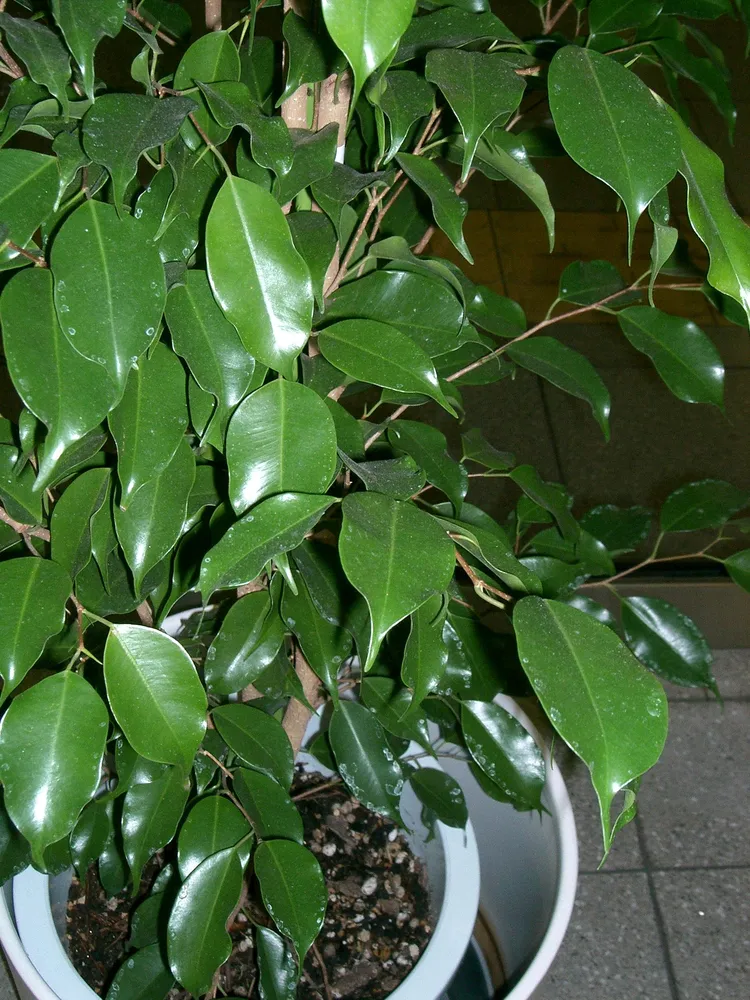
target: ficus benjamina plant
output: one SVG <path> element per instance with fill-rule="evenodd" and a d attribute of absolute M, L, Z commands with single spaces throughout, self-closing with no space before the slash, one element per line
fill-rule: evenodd
<path fill-rule="evenodd" d="M 721 160 L 692 132 L 680 101 L 681 77 L 703 88 L 733 130 L 735 119 L 723 56 L 696 21 L 739 13 L 730 0 L 535 0 L 539 26 L 521 38 L 502 21 L 516 3 L 458 0 L 254 0 L 248 5 L 157 0 L 2 0 L 0 66 L 8 91 L 0 118 L 0 316 L 5 363 L 15 392 L 0 423 L 0 672 L 2 676 L 0 870 L 4 881 L 30 863 L 43 872 L 97 867 L 106 892 L 137 891 L 144 867 L 158 850 L 170 861 L 152 890 L 171 902 L 115 979 L 119 998 L 165 995 L 176 980 L 192 995 L 216 994 L 216 973 L 231 951 L 226 924 L 251 891 L 262 997 L 294 997 L 301 963 L 322 926 L 327 892 L 316 857 L 305 847 L 290 784 L 312 713 L 327 704 L 310 752 L 371 809 L 398 819 L 400 790 L 410 781 L 430 823 L 466 824 L 464 793 L 450 776 L 419 767 L 425 755 L 463 756 L 489 797 L 539 811 L 546 770 L 541 750 L 494 696 L 535 695 L 557 734 L 588 766 L 600 805 L 604 852 L 634 812 L 638 782 L 659 757 L 667 733 L 666 681 L 715 690 L 708 645 L 692 619 L 659 598 L 626 597 L 619 620 L 585 594 L 590 581 L 616 584 L 632 570 L 660 560 L 665 535 L 708 529 L 716 535 L 697 555 L 723 563 L 737 584 L 750 590 L 750 548 L 724 558 L 720 544 L 746 530 L 747 494 L 722 480 L 691 481 L 668 496 L 659 514 L 605 504 L 577 514 L 565 489 L 462 423 L 463 394 L 526 369 L 588 403 L 606 439 L 611 396 L 590 361 L 549 334 L 561 319 L 599 310 L 614 314 L 624 335 L 684 403 L 722 406 L 724 368 L 713 343 L 693 322 L 663 310 L 674 287 L 701 290 L 739 328 L 750 314 L 750 231 L 726 198 Z M 545 318 L 529 325 L 519 304 L 468 279 L 453 261 L 430 255 L 430 239 L 438 228 L 469 263 L 462 190 L 476 172 L 519 187 L 540 211 L 553 246 L 555 215 L 539 165 L 562 154 L 611 188 L 627 217 L 629 248 L 637 226 L 653 231 L 651 268 L 631 282 L 603 259 L 568 265 Z M 502 524 L 473 504 L 470 483 L 495 477 L 518 493 Z M 708 250 L 708 274 L 686 265 L 669 205 L 686 201 L 690 225 Z M 163 628 L 174 607 L 198 608 L 176 639 Z M 614 563 L 652 535 L 650 556 L 619 571 Z M 664 73 L 666 100 L 641 78 L 654 67 Z M 460 431 L 460 457 L 441 430 L 453 419 Z"/>

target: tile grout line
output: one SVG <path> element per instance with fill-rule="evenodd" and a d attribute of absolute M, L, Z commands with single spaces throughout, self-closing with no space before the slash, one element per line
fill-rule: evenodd
<path fill-rule="evenodd" d="M 610 869 L 579 869 L 579 875 L 604 875 L 641 874 L 674 874 L 704 872 L 750 871 L 750 864 L 728 864 L 726 865 L 698 865 L 679 867 L 670 867 L 654 866 L 649 869 L 642 867 L 637 867 Z"/>
<path fill-rule="evenodd" d="M 673 1000 L 681 1000 L 671 953 L 665 921 L 657 895 L 650 858 L 640 814 L 636 813 L 634 821 L 640 848 L 644 862 L 644 867 L 658 935 L 671 995 Z"/>

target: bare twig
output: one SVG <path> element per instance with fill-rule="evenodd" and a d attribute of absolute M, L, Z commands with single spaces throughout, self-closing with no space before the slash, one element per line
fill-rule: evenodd
<path fill-rule="evenodd" d="M 9 52 L 4 45 L 0 44 L 0 57 L 7 68 L 9 75 L 17 79 L 23 77 L 25 74 L 20 66 Z"/>
<path fill-rule="evenodd" d="M 409 408 L 410 404 L 403 404 L 396 409 L 393 413 L 388 416 L 384 422 L 367 440 L 364 445 L 365 451 L 387 430 L 388 426 L 396 420 Z"/>
<path fill-rule="evenodd" d="M 155 31 L 156 36 L 170 46 L 174 46 L 177 44 L 175 39 L 158 29 L 155 30 L 155 26 L 144 17 L 137 9 L 130 7 L 127 12 L 142 24 L 150 31 Z"/>
<path fill-rule="evenodd" d="M 12 241 L 8 240 L 5 244 L 6 247 L 33 262 L 37 267 L 48 268 L 48 264 L 46 260 L 43 256 L 34 254 Z"/>
<path fill-rule="evenodd" d="M 573 0 L 565 0 L 565 1 L 554 16 L 548 18 L 543 34 L 547 35 L 552 32 L 559 21 L 573 3 Z M 551 9 L 551 4 L 549 6 Z"/>
<path fill-rule="evenodd" d="M 338 777 L 332 780 L 291 796 L 292 801 L 299 801 L 305 799 L 314 797 L 321 792 L 330 788 L 341 786 L 342 782 L 341 778 Z"/>
<path fill-rule="evenodd" d="M 333 995 L 331 991 L 330 984 L 325 964 L 316 944 L 313 942 L 311 947 L 317 963 L 321 971 L 324 989 L 326 996 L 326 1000 L 333 1000 Z"/>
<path fill-rule="evenodd" d="M 506 601 L 513 600 L 510 595 L 489 584 L 475 573 L 457 548 L 455 551 L 456 560 L 469 578 L 475 591 L 479 593 L 486 591 L 495 595 Z"/>
<path fill-rule="evenodd" d="M 24 524 L 17 521 L 8 514 L 6 510 L 0 507 L 0 521 L 6 524 L 21 536 L 26 545 L 35 556 L 39 554 L 30 539 L 35 537 L 47 542 L 50 542 L 50 534 L 49 530 L 43 527 Z"/>

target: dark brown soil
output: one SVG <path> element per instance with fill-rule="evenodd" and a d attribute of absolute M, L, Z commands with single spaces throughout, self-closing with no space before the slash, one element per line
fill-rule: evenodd
<path fill-rule="evenodd" d="M 410 971 L 428 943 L 431 932 L 426 876 L 422 862 L 413 855 L 402 832 L 393 822 L 366 809 L 339 784 L 331 786 L 317 776 L 298 775 L 293 790 L 304 822 L 306 843 L 320 861 L 329 889 L 329 904 L 323 928 L 304 965 L 297 1000 L 381 1000 L 389 995 Z M 74 880 L 69 894 L 68 923 L 71 957 L 77 970 L 100 996 L 105 996 L 112 977 L 126 955 L 131 911 L 143 897 L 131 898 L 127 892 L 108 900 L 93 870 L 88 873 L 85 886 Z M 257 919 L 260 913 L 251 901 L 248 911 L 239 913 L 229 931 L 236 945 L 219 978 L 220 994 L 255 999 L 257 972 L 249 917 Z M 168 1000 L 187 1000 L 187 993 L 174 987 Z M 147 887 L 159 870 L 153 864 L 143 880 Z"/>

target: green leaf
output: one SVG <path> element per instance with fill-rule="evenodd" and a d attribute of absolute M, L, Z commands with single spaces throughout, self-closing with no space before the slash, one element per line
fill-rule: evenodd
<path fill-rule="evenodd" d="M 427 80 L 440 88 L 461 125 L 465 144 L 461 180 L 467 179 L 480 139 L 496 119 L 514 111 L 520 103 L 525 89 L 524 81 L 501 53 L 472 52 L 457 48 L 431 50 L 427 55 L 425 72 Z"/>
<path fill-rule="evenodd" d="M 723 404 L 724 368 L 721 357 L 710 338 L 693 322 L 681 317 L 671 316 L 657 309 L 646 306 L 632 306 L 618 312 L 618 321 L 623 332 L 633 347 L 650 357 L 664 382 L 677 398 L 690 403 L 712 403 L 721 408 Z"/>
<path fill-rule="evenodd" d="M 263 500 L 252 512 L 230 526 L 220 540 L 204 558 L 201 568 L 200 589 L 206 599 L 218 589 L 241 586 L 257 577 L 269 559 L 295 548 L 315 525 L 324 511 L 336 501 L 333 497 L 286 493 Z"/>
<path fill-rule="evenodd" d="M 518 365 L 531 371 L 567 392 L 589 403 L 593 413 L 603 432 L 605 440 L 609 440 L 609 418 L 611 402 L 608 390 L 593 366 L 585 357 L 554 338 L 543 336 L 531 338 L 508 347 L 508 355 Z"/>
<path fill-rule="evenodd" d="M 77 476 L 66 489 L 54 507 L 50 526 L 52 538 L 52 557 L 72 579 L 91 559 L 91 518 L 99 511 L 108 494 L 110 479 L 110 469 L 92 469 Z"/>
<path fill-rule="evenodd" d="M 140 158 L 144 152 L 164 144 L 175 137 L 187 115 L 197 106 L 189 97 L 175 97 L 157 98 L 145 95 L 109 93 L 97 98 L 83 120 L 83 139 L 84 147 L 91 160 L 107 169 L 112 179 L 115 206 L 119 215 L 123 216 L 128 184 L 136 175 Z"/>
<path fill-rule="evenodd" d="M 183 90 L 195 87 L 197 83 L 211 84 L 221 81 L 239 81 L 241 71 L 240 58 L 236 45 L 227 31 L 213 31 L 203 35 L 191 44 L 179 63 L 174 80 L 174 89 Z M 198 91 L 192 95 L 199 106 L 191 109 L 199 127 L 215 145 L 220 145 L 228 137 L 228 130 L 217 123 L 209 112 L 205 97 Z M 191 149 L 198 150 L 203 144 L 203 139 L 192 122 L 184 122 L 181 131 L 182 138 Z"/>
<path fill-rule="evenodd" d="M 468 478 L 465 468 L 450 457 L 447 451 L 447 442 L 445 436 L 432 426 L 414 421 L 402 420 L 389 429 L 388 434 L 389 441 L 396 447 L 404 451 L 414 459 L 423 470 L 429 482 L 444 493 L 452 503 L 456 516 L 460 515 L 462 504 L 468 489 Z"/>
<path fill-rule="evenodd" d="M 206 251 L 209 279 L 218 303 L 229 321 L 235 326 L 245 347 L 259 361 L 288 378 L 294 378 L 295 361 L 308 339 L 312 322 L 313 296 L 311 279 L 306 265 L 294 246 L 286 220 L 276 200 L 257 185 L 239 178 L 228 177 L 211 207 L 206 228 Z"/>
<path fill-rule="evenodd" d="M 89 868 L 99 857 L 113 835 L 112 807 L 110 803 L 94 800 L 84 808 L 69 838 L 71 856 L 79 877 L 84 877 Z"/>
<path fill-rule="evenodd" d="M 639 78 L 614 60 L 589 48 L 566 46 L 557 52 L 550 66 L 549 75 L 550 106 L 559 136 L 567 152 L 578 165 L 610 186 L 622 199 L 628 216 L 629 230 L 629 255 L 638 218 L 652 199 L 675 175 L 679 160 L 679 138 L 669 115 Z"/>
<path fill-rule="evenodd" d="M 0 879 L 3 884 L 29 866 L 31 861 L 29 844 L 13 825 L 8 816 L 3 803 L 0 807 Z"/>
<path fill-rule="evenodd" d="M 677 229 L 669 225 L 671 215 L 667 189 L 663 189 L 652 201 L 649 205 L 649 213 L 654 229 L 654 237 L 650 253 L 652 264 L 649 286 L 649 303 L 654 306 L 653 294 L 654 285 L 659 273 L 666 264 L 674 252 L 679 236 Z"/>
<path fill-rule="evenodd" d="M 268 495 L 293 491 L 311 493 L 325 493 L 335 475 L 337 464 L 335 424 L 326 404 L 313 390 L 301 384 L 279 378 L 256 390 L 240 404 L 230 422 L 227 437 L 227 459 L 230 481 L 229 495 L 234 509 L 240 514 Z"/>
<path fill-rule="evenodd" d="M 276 103 L 278 108 L 304 84 L 318 83 L 326 79 L 329 74 L 328 58 L 320 37 L 308 26 L 308 22 L 290 9 L 286 14 L 283 21 L 283 35 L 287 45 L 288 58 L 285 89 Z"/>
<path fill-rule="evenodd" d="M 724 72 L 709 59 L 695 55 L 684 42 L 676 38 L 666 38 L 653 40 L 653 47 L 665 65 L 675 72 L 699 86 L 714 104 L 727 122 L 730 138 L 733 136 L 737 115 L 731 92 Z"/>
<path fill-rule="evenodd" d="M 419 492 L 425 483 L 425 476 L 411 456 L 405 455 L 394 458 L 361 462 L 357 462 L 342 452 L 341 457 L 348 469 L 361 479 L 366 489 L 377 493 L 381 493 L 398 500 L 407 500 Z"/>
<path fill-rule="evenodd" d="M 65 622 L 65 605 L 71 593 L 71 580 L 64 568 L 56 562 L 39 558 L 17 558 L 0 563 L 0 601 L 3 611 L 0 621 L 0 674 L 4 682 L 1 696 L 3 700 L 17 687 L 40 656 L 48 639 L 59 632 Z"/>
<path fill-rule="evenodd" d="M 307 848 L 288 840 L 268 840 L 259 845 L 254 857 L 255 873 L 259 881 L 264 905 L 280 931 L 292 940 L 301 964 L 322 926 L 327 904 L 327 891 L 323 874 L 316 858 Z"/>
<path fill-rule="evenodd" d="M 412 706 L 419 706 L 426 697 L 437 689 L 448 665 L 448 650 L 443 638 L 446 609 L 443 595 L 435 595 L 412 614 L 410 632 L 405 647 L 401 670 L 401 677 L 404 684 L 412 691 Z"/>
<path fill-rule="evenodd" d="M 33 267 L 19 273 L 6 286 L 0 299 L 0 312 L 3 328 L 3 344 L 10 373 L 16 388 L 29 410 L 48 427 L 48 433 L 35 489 L 41 490 L 52 481 L 67 450 L 99 424 L 116 402 L 117 390 L 97 365 L 81 356 L 63 335 L 54 308 L 52 279 L 48 270 Z M 34 338 L 28 336 L 28 317 L 34 314 Z"/>
<path fill-rule="evenodd" d="M 725 567 L 733 581 L 739 586 L 746 590 L 750 591 L 750 548 L 733 554 L 724 561 Z"/>
<path fill-rule="evenodd" d="M 463 306 L 449 285 L 428 276 L 407 271 L 381 270 L 346 284 L 336 292 L 327 304 L 326 320 L 362 318 L 388 324 L 407 335 L 431 357 L 450 352 L 459 346 L 459 336 L 463 321 Z"/>
<path fill-rule="evenodd" d="M 204 669 L 207 685 L 211 691 L 221 694 L 230 694 L 240 690 L 252 683 L 270 666 L 283 644 L 285 632 L 283 623 L 276 610 L 272 609 L 267 590 L 247 595 L 232 605 L 222 624 L 221 629 L 209 648 Z"/>
<path fill-rule="evenodd" d="M 564 537 L 572 541 L 576 540 L 578 533 L 578 527 L 569 510 L 565 495 L 553 484 L 543 482 L 538 473 L 531 465 L 521 465 L 510 471 L 509 476 L 523 491 L 532 501 L 551 513 L 557 522 Z"/>
<path fill-rule="evenodd" d="M 305 580 L 297 578 L 297 595 L 292 593 L 291 588 L 285 586 L 282 600 L 281 613 L 289 628 L 297 638 L 305 658 L 315 673 L 323 682 L 334 701 L 338 701 L 338 673 L 345 659 L 350 655 L 352 645 L 350 633 L 339 625 L 333 624 L 322 616 L 312 599 Z"/>
<path fill-rule="evenodd" d="M 476 47 L 476 43 L 497 41 L 522 47 L 522 43 L 494 14 L 490 13 L 488 5 L 474 0 L 442 0 L 429 6 L 444 6 L 448 8 L 413 19 L 403 37 L 396 56 L 396 63 L 408 62 L 416 56 L 423 56 L 433 49 L 459 49 L 466 46 Z"/>
<path fill-rule="evenodd" d="M 667 704 L 663 689 L 655 677 L 642 667 L 613 631 L 584 612 L 557 602 L 530 597 L 519 602 L 514 611 L 513 620 L 522 665 L 555 729 L 589 768 L 600 805 L 604 850 L 609 851 L 612 841 L 610 813 L 612 801 L 616 793 L 656 763 L 665 743 L 667 731 Z"/>
<path fill-rule="evenodd" d="M 662 6 L 662 13 L 669 15 L 679 15 L 700 18 L 715 18 L 731 12 L 728 0 L 665 0 Z"/>
<path fill-rule="evenodd" d="M 533 738 L 513 716 L 500 706 L 490 702 L 470 700 L 462 702 L 461 713 L 461 724 L 467 747 L 478 765 L 519 809 L 541 809 L 541 795 L 545 780 L 545 767 L 543 755 Z"/>
<path fill-rule="evenodd" d="M 210 84 L 201 83 L 201 90 L 213 115 L 223 128 L 227 130 L 239 125 L 249 133 L 252 153 L 252 161 L 258 166 L 272 170 L 278 175 L 285 175 L 292 169 L 294 157 L 294 144 L 292 135 L 283 119 L 277 116 L 267 117 L 261 113 L 247 85 L 241 81 Z"/>
<path fill-rule="evenodd" d="M 113 206 L 90 199 L 68 216 L 55 237 L 52 250 L 51 265 L 55 283 L 55 304 L 62 329 L 76 351 L 102 366 L 119 391 L 123 391 L 131 367 L 152 342 L 163 312 L 165 296 L 164 270 L 156 247 L 145 239 L 136 220 L 129 216 L 119 219 Z"/>
<path fill-rule="evenodd" d="M 728 199 L 724 185 L 724 167 L 718 156 L 698 139 L 682 122 L 677 113 L 671 112 L 681 145 L 681 159 L 679 170 L 685 179 L 688 190 L 688 213 L 691 225 L 708 250 L 710 259 L 708 280 L 713 287 L 739 302 L 750 320 L 750 229 L 734 210 Z"/>
<path fill-rule="evenodd" d="M 264 840 L 275 838 L 289 839 L 301 844 L 305 841 L 302 819 L 291 798 L 278 782 L 266 774 L 240 767 L 234 772 L 233 789 L 243 807 L 249 815 L 258 838 Z"/>
<path fill-rule="evenodd" d="M 586 613 L 604 625 L 618 632 L 618 622 L 612 613 L 602 605 L 595 601 L 581 594 L 574 594 L 564 599 L 563 603 Z"/>
<path fill-rule="evenodd" d="M 304 129 L 292 129 L 291 134 L 294 145 L 294 158 L 291 170 L 287 173 L 279 174 L 273 188 L 273 193 L 280 205 L 286 205 L 305 189 L 326 179 L 333 172 L 339 135 L 338 126 L 334 123 L 330 123 L 315 133 Z"/>
<path fill-rule="evenodd" d="M 409 781 L 421 803 L 433 812 L 442 823 L 455 828 L 464 829 L 468 821 L 468 810 L 462 788 L 456 780 L 441 770 L 434 768 L 421 768 L 410 774 Z"/>
<path fill-rule="evenodd" d="M 624 636 L 628 645 L 637 658 L 652 671 L 672 683 L 685 687 L 708 687 L 718 695 L 718 689 L 712 671 L 713 655 L 703 634 L 694 621 L 675 607 L 662 599 L 634 596 L 622 600 L 622 620 Z"/>
<path fill-rule="evenodd" d="M 182 817 L 190 789 L 190 784 L 181 768 L 173 766 L 152 780 L 133 782 L 125 795 L 122 816 L 122 831 L 124 851 L 131 871 L 134 893 L 138 893 L 143 867 L 154 854 L 172 840 Z"/>
<path fill-rule="evenodd" d="M 291 744 L 286 733 L 278 721 L 261 710 L 246 704 L 235 703 L 214 708 L 213 717 L 217 729 L 229 747 L 250 767 L 276 780 L 287 790 L 291 784 L 293 773 L 293 757 Z"/>
<path fill-rule="evenodd" d="M 333 625 L 345 625 L 355 593 L 344 574 L 336 551 L 327 545 L 305 540 L 292 553 L 294 561 L 306 584 L 314 604 L 322 616 Z"/>
<path fill-rule="evenodd" d="M 461 436 L 463 449 L 463 459 L 473 461 L 490 469 L 504 471 L 511 468 L 515 463 L 515 457 L 510 453 L 500 451 L 484 439 L 480 429 L 474 428 Z"/>
<path fill-rule="evenodd" d="M 108 726 L 108 713 L 100 697 L 85 680 L 70 670 L 47 677 L 14 699 L 0 724 L 0 768 L 3 778 L 6 809 L 12 821 L 31 846 L 34 863 L 41 866 L 44 850 L 67 835 L 73 828 L 83 807 L 94 795 L 99 784 Z"/>
<path fill-rule="evenodd" d="M 187 262 L 203 236 L 203 228 L 210 197 L 219 183 L 214 157 L 196 158 L 181 139 L 175 139 L 167 148 L 167 163 L 173 176 L 174 185 L 156 238 L 158 242 L 160 255 L 166 261 L 178 261 Z"/>
<path fill-rule="evenodd" d="M 48 95 L 46 89 L 36 84 L 26 75 L 13 81 L 8 89 L 6 98 L 0 111 L 0 147 L 8 142 L 22 126 L 27 115 L 34 105 L 46 99 Z"/>
<path fill-rule="evenodd" d="M 161 945 L 155 943 L 136 951 L 122 962 L 114 978 L 107 994 L 107 1000 L 160 1000 L 169 992 L 174 983 L 173 974 L 165 964 Z"/>
<path fill-rule="evenodd" d="M 692 531 L 719 527 L 750 503 L 750 494 L 722 480 L 707 479 L 688 484 L 675 490 L 666 500 L 661 510 L 660 523 L 662 531 Z"/>
<path fill-rule="evenodd" d="M 296 1000 L 298 983 L 297 965 L 292 951 L 282 936 L 270 929 L 258 926 L 255 932 L 255 941 L 259 970 L 259 982 L 258 986 L 261 1000 Z"/>
<path fill-rule="evenodd" d="M 560 277 L 559 296 L 561 300 L 580 305 L 591 305 L 626 288 L 625 284 L 618 270 L 607 261 L 577 261 L 567 266 Z"/>
<path fill-rule="evenodd" d="M 434 105 L 434 91 L 422 75 L 410 70 L 387 73 L 384 78 L 385 88 L 380 97 L 380 107 L 388 119 L 390 128 L 390 142 L 382 162 L 389 163 L 404 145 L 414 124 L 431 113 Z"/>
<path fill-rule="evenodd" d="M 430 200 L 436 224 L 446 234 L 453 244 L 470 264 L 475 263 L 463 235 L 462 228 L 468 209 L 468 203 L 456 194 L 452 183 L 432 159 L 402 152 L 395 157 L 403 172 L 427 195 Z"/>
<path fill-rule="evenodd" d="M 4 12 L 0 12 L 0 28 L 13 51 L 26 65 L 30 76 L 37 83 L 47 88 L 60 103 L 63 115 L 67 117 L 69 108 L 67 88 L 71 75 L 69 55 L 57 34 L 39 22 L 28 18 L 14 18 Z"/>
<path fill-rule="evenodd" d="M 591 0 L 588 10 L 590 31 L 592 35 L 615 32 L 632 27 L 645 27 L 655 20 L 661 12 L 664 5 L 658 0 Z"/>
<path fill-rule="evenodd" d="M 165 633 L 138 625 L 121 624 L 112 627 L 106 644 L 104 656 L 104 675 L 109 701 L 114 715 L 128 741 L 138 753 L 150 760 L 186 765 L 190 764 L 205 731 L 206 697 L 192 661 L 180 644 Z"/>
<path fill-rule="evenodd" d="M 119 505 L 122 510 L 127 510 L 138 492 L 147 484 L 153 485 L 168 469 L 175 459 L 183 442 L 188 420 L 184 368 L 167 345 L 158 342 L 150 356 L 141 358 L 137 366 L 131 370 L 122 400 L 109 417 L 109 426 L 117 446 L 118 460 L 117 470 L 121 488 Z M 158 419 L 158 434 L 154 429 Z"/>
<path fill-rule="evenodd" d="M 28 150 L 16 149 L 2 149 L 0 153 L 0 219 L 7 230 L 0 241 L 0 245 L 7 239 L 24 249 L 28 246 L 39 226 L 47 220 L 52 213 L 56 202 L 59 176 L 55 157 Z M 0 268 L 16 267 L 27 263 L 26 259 L 9 247 L 0 251 Z"/>
<path fill-rule="evenodd" d="M 398 807 L 403 781 L 401 767 L 388 746 L 383 728 L 375 716 L 360 703 L 341 701 L 333 712 L 328 732 L 330 742 L 340 774 L 355 797 L 373 811 L 387 815 L 400 823 Z"/>
<path fill-rule="evenodd" d="M 323 213 L 310 211 L 295 211 L 288 216 L 288 222 L 295 247 L 307 265 L 311 276 L 316 304 L 320 310 L 324 305 L 324 288 L 326 276 L 334 258 L 337 246 L 336 232 L 330 220 Z"/>
<path fill-rule="evenodd" d="M 233 803 L 221 793 L 215 793 L 200 799 L 192 805 L 180 830 L 178 842 L 178 866 L 181 878 L 185 879 L 207 858 L 225 849 L 234 847 L 251 833 L 251 828 L 246 819 Z"/>
<path fill-rule="evenodd" d="M 116 37 L 121 30 L 126 8 L 126 0 L 53 0 L 52 7 L 55 20 L 62 33 L 80 71 L 86 95 L 90 100 L 94 100 L 94 52 L 98 44 L 105 35 L 111 38 Z"/>
<path fill-rule="evenodd" d="M 233 943 L 225 927 L 241 896 L 243 873 L 236 848 L 229 848 L 210 856 L 191 872 L 183 884 L 170 914 L 167 935 L 167 949 L 171 971 L 183 987 L 196 997 L 207 992 L 211 986 L 214 974 L 230 955 Z"/>
<path fill-rule="evenodd" d="M 414 6 L 413 0 L 370 0 L 352 15 L 351 5 L 345 0 L 322 0 L 322 8 L 325 24 L 335 44 L 345 55 L 353 71 L 354 83 L 351 107 L 355 107 L 361 91 L 368 77 L 393 54 L 397 43 L 411 22 Z"/>
<path fill-rule="evenodd" d="M 341 320 L 320 331 L 318 341 L 321 353 L 334 366 L 355 380 L 368 382 L 401 392 L 424 394 L 433 399 L 451 414 L 455 414 L 440 385 L 431 359 L 408 335 L 388 324 L 366 319 Z"/>
<path fill-rule="evenodd" d="M 339 552 L 342 566 L 349 580 L 366 599 L 372 623 L 371 635 L 364 667 L 368 671 L 374 662 L 383 639 L 391 628 L 421 606 L 432 596 L 443 592 L 452 578 L 455 562 L 453 546 L 447 535 L 432 518 L 409 502 L 396 501 L 375 493 L 347 495 L 342 505 L 344 521 L 339 543 Z"/>
<path fill-rule="evenodd" d="M 430 739 L 426 717 L 419 706 L 414 706 L 411 692 L 396 681 L 388 677 L 370 675 L 362 681 L 360 692 L 363 703 L 376 717 L 386 731 L 399 740 L 412 741 L 416 742 L 426 749 L 430 750 Z"/>
<path fill-rule="evenodd" d="M 114 507 L 114 517 L 117 536 L 133 575 L 135 593 L 140 594 L 147 574 L 173 549 L 182 535 L 187 513 L 189 499 L 195 476 L 195 458 L 187 440 L 183 439 L 171 461 L 161 473 L 138 490 L 126 510 Z"/>
<path fill-rule="evenodd" d="M 648 537 L 651 525 L 651 512 L 642 507 L 620 508 L 614 505 L 601 505 L 591 509 L 580 520 L 580 527 L 603 543 L 612 556 L 622 555 L 633 550 L 637 545 Z"/>

